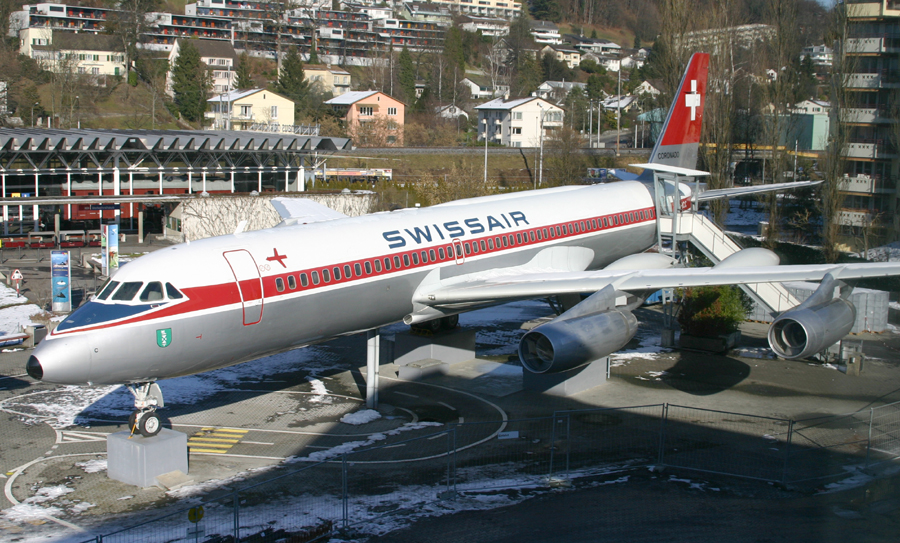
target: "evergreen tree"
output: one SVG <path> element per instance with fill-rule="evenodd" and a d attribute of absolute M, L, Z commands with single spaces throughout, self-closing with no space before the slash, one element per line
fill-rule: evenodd
<path fill-rule="evenodd" d="M 200 120 L 206 110 L 208 97 L 212 84 L 208 68 L 201 60 L 198 50 L 189 40 L 181 40 L 180 49 L 173 68 L 173 86 L 174 100 L 178 110 L 183 118 L 192 122 Z"/>
<path fill-rule="evenodd" d="M 414 104 L 416 98 L 415 93 L 415 69 L 412 57 L 407 48 L 405 46 L 400 53 L 398 59 L 398 81 L 402 96 L 406 103 L 410 105 Z"/>
<path fill-rule="evenodd" d="M 527 96 L 534 92 L 544 79 L 541 64 L 538 59 L 531 55 L 526 54 L 522 56 L 516 68 L 513 86 L 513 94 L 516 96 Z"/>
<path fill-rule="evenodd" d="M 295 112 L 299 113 L 305 108 L 309 92 L 309 82 L 305 79 L 302 60 L 299 54 L 297 46 L 289 48 L 282 61 L 281 69 L 278 78 L 273 90 L 295 102 Z"/>
<path fill-rule="evenodd" d="M 250 59 L 247 53 L 245 52 L 240 55 L 238 65 L 236 69 L 236 81 L 235 85 L 238 90 L 248 90 L 255 87 L 255 83 L 251 75 Z"/>
<path fill-rule="evenodd" d="M 592 29 L 590 37 L 592 39 L 598 39 L 598 35 L 597 34 L 596 29 Z"/>
<path fill-rule="evenodd" d="M 535 19 L 549 21 L 558 22 L 562 19 L 560 7 L 557 1 L 553 0 L 532 0 L 530 6 L 531 14 Z"/>
<path fill-rule="evenodd" d="M 309 64 L 314 65 L 319 64 L 319 60 L 317 54 L 317 39 L 316 34 L 317 33 L 313 32 L 311 49 L 310 51 Z"/>

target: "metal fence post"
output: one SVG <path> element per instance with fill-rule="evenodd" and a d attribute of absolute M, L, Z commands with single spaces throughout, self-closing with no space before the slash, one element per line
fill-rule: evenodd
<path fill-rule="evenodd" d="M 447 431 L 447 461 L 446 492 L 450 493 L 451 488 L 451 465 L 453 458 L 453 433 L 455 429 L 452 425 Z"/>
<path fill-rule="evenodd" d="M 782 484 L 787 485 L 787 477 L 789 465 L 790 448 L 791 448 L 794 421 L 791 419 L 789 423 L 785 447 L 784 463 L 783 470 L 782 480 Z"/>
<path fill-rule="evenodd" d="M 342 516 L 343 528 L 347 529 L 349 525 L 349 511 L 348 502 L 349 498 L 348 493 L 348 470 L 346 453 L 342 457 Z"/>
<path fill-rule="evenodd" d="M 554 471 L 554 459 L 556 447 L 556 433 L 557 415 L 558 414 L 554 413 L 551 426 L 550 454 L 548 480 L 552 479 Z"/>
<path fill-rule="evenodd" d="M 453 459 L 452 464 L 453 470 L 452 485 L 452 491 L 455 493 L 457 490 L 457 453 L 458 449 L 457 444 L 457 432 L 458 426 L 454 426 L 452 433 L 452 447 Z"/>
<path fill-rule="evenodd" d="M 865 463 L 866 469 L 869 469 L 870 463 L 870 456 L 872 437 L 873 420 L 874 412 L 874 408 L 870 408 L 870 415 L 868 428 L 868 432 L 866 454 L 866 461 Z"/>
<path fill-rule="evenodd" d="M 233 527 L 234 541 L 240 541 L 240 514 L 239 516 L 240 503 L 239 492 L 235 492 L 233 495 Z"/>
<path fill-rule="evenodd" d="M 570 477 L 570 465 L 571 443 L 571 413 L 567 413 L 566 416 L 566 479 L 568 480 Z"/>
<path fill-rule="evenodd" d="M 658 464 L 661 465 L 664 463 L 664 453 L 666 437 L 666 427 L 668 412 L 668 404 L 666 403 L 662 405 L 662 410 L 660 422 L 659 450 L 658 453 Z"/>

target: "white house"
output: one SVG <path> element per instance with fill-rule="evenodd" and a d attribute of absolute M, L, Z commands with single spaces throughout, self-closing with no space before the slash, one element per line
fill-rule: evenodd
<path fill-rule="evenodd" d="M 509 32 L 509 21 L 502 18 L 476 17 L 464 17 L 461 26 L 462 29 L 474 33 L 481 31 L 483 36 L 495 37 L 506 36 Z"/>
<path fill-rule="evenodd" d="M 584 83 L 565 81 L 544 81 L 537 89 L 534 95 L 546 100 L 552 101 L 556 103 L 562 103 L 574 88 L 579 88 L 586 93 L 588 84 Z"/>
<path fill-rule="evenodd" d="M 485 76 L 471 75 L 464 77 L 460 83 L 469 89 L 471 98 L 477 100 L 496 97 L 505 95 L 509 93 L 509 85 L 497 83 L 496 85 L 493 85 L 489 77 Z"/>
<path fill-rule="evenodd" d="M 534 20 L 530 22 L 531 29 L 530 31 L 536 43 L 541 44 L 562 44 L 562 36 L 560 35 L 558 27 L 553 22 Z"/>
<path fill-rule="evenodd" d="M 804 60 L 807 56 L 811 57 L 813 65 L 818 66 L 831 66 L 833 62 L 833 50 L 825 45 L 820 45 L 816 46 L 809 46 L 802 49 L 802 53 L 800 59 Z"/>
<path fill-rule="evenodd" d="M 226 93 L 234 89 L 236 77 L 235 72 L 237 57 L 234 48 L 229 42 L 216 40 L 190 39 L 190 43 L 197 49 L 202 61 L 210 69 L 213 81 L 212 94 Z M 167 75 L 166 92 L 171 96 L 175 95 L 172 89 L 172 75 L 176 60 L 185 41 L 184 39 L 177 39 L 168 57 L 170 69 Z"/>
<path fill-rule="evenodd" d="M 830 103 L 825 101 L 817 100 L 805 100 L 795 104 L 792 110 L 793 113 L 798 114 L 827 114 L 830 109 Z"/>
<path fill-rule="evenodd" d="M 648 95 L 654 97 L 659 95 L 662 90 L 662 83 L 657 80 L 645 80 L 633 90 L 633 95 Z"/>
<path fill-rule="evenodd" d="M 528 97 L 511 100 L 498 98 L 475 107 L 478 117 L 479 140 L 484 141 L 485 136 L 496 142 L 509 147 L 537 147 L 547 135 L 563 127 L 564 109 L 538 97 Z"/>
<path fill-rule="evenodd" d="M 20 53 L 34 59 L 46 70 L 56 73 L 70 72 L 94 77 L 97 84 L 103 84 L 102 76 L 124 76 L 126 71 L 124 47 L 115 36 L 99 34 L 81 34 L 41 28 L 28 28 L 20 31 Z"/>
<path fill-rule="evenodd" d="M 439 106 L 435 108 L 435 112 L 439 117 L 454 120 L 461 116 L 468 120 L 469 116 L 464 110 L 452 104 L 443 106 Z"/>

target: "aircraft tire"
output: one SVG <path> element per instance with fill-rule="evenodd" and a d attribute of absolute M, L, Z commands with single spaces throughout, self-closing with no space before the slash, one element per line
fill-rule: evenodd
<path fill-rule="evenodd" d="M 147 437 L 151 437 L 158 434 L 162 427 L 160 419 L 156 413 L 151 411 L 146 413 L 140 417 L 138 424 L 138 429 L 142 436 Z"/>
<path fill-rule="evenodd" d="M 441 319 L 442 323 L 442 328 L 446 330 L 451 330 L 456 328 L 458 324 L 459 320 L 459 315 L 453 315 L 451 316 L 445 317 Z"/>

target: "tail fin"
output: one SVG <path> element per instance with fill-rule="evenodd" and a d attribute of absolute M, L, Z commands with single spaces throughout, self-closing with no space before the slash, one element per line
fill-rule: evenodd
<path fill-rule="evenodd" d="M 704 106 L 706 99 L 709 53 L 694 53 L 691 58 L 669 111 L 665 123 L 648 162 L 690 169 L 696 169 Z"/>

